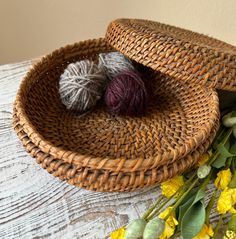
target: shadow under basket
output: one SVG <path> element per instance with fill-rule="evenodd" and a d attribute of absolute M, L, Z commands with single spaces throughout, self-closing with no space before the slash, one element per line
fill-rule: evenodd
<path fill-rule="evenodd" d="M 219 104 L 217 94 L 214 90 L 186 83 L 182 83 L 178 80 L 154 71 L 150 79 L 153 88 L 154 96 L 150 101 L 146 115 L 138 117 L 121 117 L 110 114 L 101 102 L 91 111 L 83 115 L 67 110 L 61 102 L 58 90 L 60 76 L 69 63 L 85 59 L 97 61 L 99 53 L 114 51 L 103 38 L 81 42 L 61 48 L 48 55 L 32 67 L 23 80 L 18 91 L 14 107 L 13 125 L 22 143 L 28 152 L 50 173 L 76 186 L 98 191 L 128 191 L 155 184 L 181 173 L 195 164 L 201 154 L 205 152 L 214 138 L 219 122 Z"/>

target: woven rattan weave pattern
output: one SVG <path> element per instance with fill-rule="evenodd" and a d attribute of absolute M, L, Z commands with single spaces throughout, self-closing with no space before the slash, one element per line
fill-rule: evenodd
<path fill-rule="evenodd" d="M 122 117 L 114 116 L 107 112 L 102 103 L 93 110 L 82 116 L 67 110 L 60 101 L 58 90 L 59 77 L 69 63 L 84 59 L 91 59 L 96 60 L 99 53 L 113 50 L 103 39 L 85 41 L 64 47 L 45 57 L 30 70 L 22 82 L 16 97 L 15 105 L 17 112 L 18 125 L 20 125 L 27 136 L 27 140 L 33 148 L 37 147 L 33 155 L 43 161 L 45 156 L 49 164 L 53 162 L 54 167 L 59 167 L 63 163 L 63 171 L 68 175 L 73 171 L 80 172 L 78 176 L 68 179 L 70 183 L 96 190 L 115 190 L 124 191 L 161 181 L 189 167 L 196 161 L 196 157 L 190 156 L 193 151 L 200 147 L 197 154 L 206 150 L 207 140 L 211 141 L 214 130 L 218 125 L 219 115 L 218 98 L 217 93 L 213 90 L 189 84 L 184 84 L 179 81 L 156 72 L 150 75 L 155 95 L 151 101 L 146 115 L 142 117 Z M 117 181 L 121 180 L 123 185 L 115 186 Z M 66 169 L 72 168 L 74 168 L 66 173 Z M 163 165 L 163 170 L 158 171 Z M 146 174 L 151 175 L 146 178 Z"/>
<path fill-rule="evenodd" d="M 208 138 L 212 128 L 219 116 L 218 107 L 218 98 L 215 91 L 186 84 L 181 84 L 173 78 L 160 77 L 158 72 L 153 80 L 153 86 L 156 96 L 150 104 L 147 115 L 139 118 L 127 117 L 115 117 L 99 106 L 91 112 L 82 117 L 73 112 L 66 110 L 60 100 L 58 92 L 58 79 L 69 61 L 79 60 L 83 57 L 93 58 L 101 51 L 105 50 L 104 40 L 94 40 L 63 48 L 55 52 L 50 56 L 45 58 L 32 69 L 21 84 L 16 100 L 16 106 L 19 113 L 20 122 L 29 136 L 36 145 L 45 152 L 50 152 L 53 156 L 69 162 L 73 161 L 92 168 L 104 168 L 113 170 L 124 171 L 143 169 L 147 167 L 152 167 L 172 161 L 184 156 L 197 147 Z M 68 57 L 64 60 L 71 50 L 74 54 L 72 59 Z"/>
<path fill-rule="evenodd" d="M 208 87 L 223 89 L 232 91 L 236 91 L 236 47 L 204 35 L 183 29 L 147 20 L 129 19 L 119 19 L 112 22 L 108 27 L 106 37 L 107 41 L 117 50 L 121 52 L 130 58 L 144 65 L 152 68 L 175 78 L 191 83 L 205 85 Z"/>
<path fill-rule="evenodd" d="M 54 158 L 49 154 L 42 151 L 35 145 L 24 131 L 22 126 L 19 124 L 19 120 L 17 117 L 17 111 L 14 107 L 13 114 L 13 120 L 14 128 L 26 151 L 30 153 L 32 157 L 36 158 L 37 163 L 38 163 L 51 174 L 63 180 L 67 180 L 67 182 L 73 185 L 96 191 L 130 191 L 147 186 L 150 186 L 154 184 L 159 183 L 167 179 L 185 171 L 195 164 L 198 159 L 207 149 L 214 138 L 218 125 L 217 123 L 213 128 L 209 138 L 193 152 L 185 157 L 176 161 L 171 164 L 167 164 L 159 167 L 148 170 L 137 171 L 125 173 L 121 172 L 114 172 L 107 170 L 99 169 L 101 170 L 93 170 L 89 168 L 78 167 L 76 164 L 64 162 L 63 160 Z"/>

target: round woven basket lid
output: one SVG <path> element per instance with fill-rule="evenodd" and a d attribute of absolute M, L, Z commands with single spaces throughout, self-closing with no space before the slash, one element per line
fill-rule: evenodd
<path fill-rule="evenodd" d="M 107 30 L 106 38 L 110 45 L 130 58 L 146 66 L 175 78 L 192 83 L 204 85 L 208 87 L 232 91 L 236 91 L 236 47 L 216 39 L 197 33 L 191 31 L 168 25 L 146 20 L 132 19 L 119 19 L 110 23 Z"/>

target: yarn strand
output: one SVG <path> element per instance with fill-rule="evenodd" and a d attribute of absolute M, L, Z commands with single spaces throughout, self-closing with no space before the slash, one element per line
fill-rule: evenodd
<path fill-rule="evenodd" d="M 106 90 L 105 95 L 105 101 L 108 108 L 112 113 L 120 115 L 126 115 L 133 116 L 131 115 L 137 116 L 145 113 L 146 108 L 148 100 L 148 94 L 147 89 L 141 75 L 136 72 L 131 71 L 127 71 L 119 74 L 114 77 L 109 83 Z"/>
<path fill-rule="evenodd" d="M 90 109 L 95 106 L 98 100 L 101 99 L 104 91 L 107 79 L 103 70 L 97 66 L 94 62 L 88 60 L 84 60 L 78 62 L 69 64 L 60 78 L 59 83 L 59 91 L 61 98 L 62 102 L 66 107 L 68 109 L 77 111 L 81 113 Z"/>

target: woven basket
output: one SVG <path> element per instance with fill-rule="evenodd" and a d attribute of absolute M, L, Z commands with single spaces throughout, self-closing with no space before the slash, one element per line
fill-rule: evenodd
<path fill-rule="evenodd" d="M 99 53 L 114 50 L 102 39 L 81 42 L 62 48 L 45 57 L 30 70 L 22 82 L 16 97 L 15 108 L 14 127 L 27 151 L 31 153 L 43 167 L 55 175 L 77 186 L 99 191 L 126 191 L 160 182 L 179 173 L 193 165 L 201 153 L 205 151 L 212 140 L 219 121 L 218 97 L 215 91 L 190 84 L 184 84 L 174 78 L 163 75 L 157 72 L 153 73 L 152 80 L 155 96 L 150 103 L 146 115 L 142 117 L 121 117 L 110 115 L 101 103 L 93 111 L 83 116 L 79 116 L 73 112 L 67 110 L 61 102 L 58 91 L 58 81 L 60 76 L 69 63 L 84 59 L 96 60 Z"/>
<path fill-rule="evenodd" d="M 230 91 L 236 91 L 236 47 L 216 39 L 194 32 L 176 27 L 147 20 L 131 19 L 118 19 L 109 24 L 107 31 L 106 38 L 110 45 L 132 59 L 144 65 L 152 68 L 177 79 L 197 85 L 203 85 L 212 88 L 222 89 Z"/>
<path fill-rule="evenodd" d="M 129 172 L 113 172 L 109 170 L 92 170 L 89 168 L 80 167 L 76 164 L 68 163 L 63 160 L 54 158 L 49 154 L 42 151 L 35 145 L 24 131 L 23 127 L 21 126 L 17 117 L 17 111 L 14 107 L 13 118 L 14 127 L 18 136 L 26 150 L 32 157 L 36 158 L 37 163 L 39 164 L 51 174 L 56 177 L 60 178 L 62 180 L 66 180 L 70 184 L 90 190 L 99 191 L 118 191 L 122 192 L 127 191 L 132 191 L 147 186 L 159 183 L 167 179 L 185 171 L 195 164 L 199 158 L 207 149 L 214 138 L 218 125 L 217 123 L 213 128 L 209 138 L 194 151 L 185 157 L 170 164 L 168 164 L 155 168 L 146 170 Z"/>

